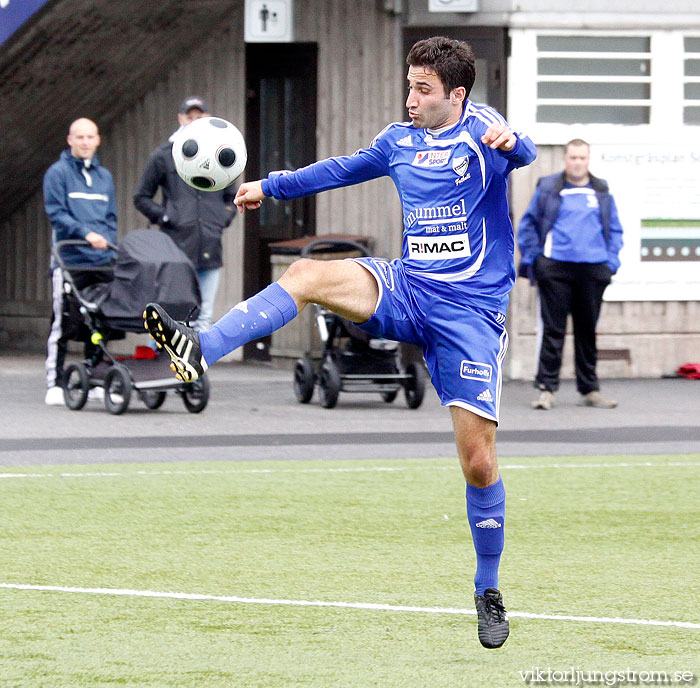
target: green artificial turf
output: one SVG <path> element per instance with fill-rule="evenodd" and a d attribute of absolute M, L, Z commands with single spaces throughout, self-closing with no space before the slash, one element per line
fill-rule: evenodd
<path fill-rule="evenodd" d="M 166 463 L 5 469 L 25 477 L 0 477 L 0 583 L 187 593 L 255 599 L 320 601 L 472 609 L 474 555 L 465 515 L 463 481 L 455 459 L 354 462 Z M 0 686 L 221 686 L 273 688 L 523 686 L 527 670 L 620 672 L 626 670 L 690 672 L 700 681 L 700 629 L 512 617 L 510 638 L 501 650 L 485 650 L 478 644 L 474 615 L 163 598 L 0 588 Z M 501 568 L 501 589 L 510 612 L 700 623 L 700 502 L 697 495 L 700 455 L 669 457 L 537 457 L 501 460 L 508 496 L 506 546 Z"/>

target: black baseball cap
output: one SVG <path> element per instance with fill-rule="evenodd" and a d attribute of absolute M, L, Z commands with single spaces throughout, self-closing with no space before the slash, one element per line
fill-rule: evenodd
<path fill-rule="evenodd" d="M 179 109 L 179 113 L 186 114 L 190 110 L 195 108 L 200 110 L 203 112 L 208 112 L 208 108 L 206 103 L 201 97 L 197 96 L 189 96 L 182 102 Z"/>

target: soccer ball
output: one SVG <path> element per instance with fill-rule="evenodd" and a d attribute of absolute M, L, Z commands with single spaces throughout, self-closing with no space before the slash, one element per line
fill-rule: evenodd
<path fill-rule="evenodd" d="M 188 124 L 177 132 L 173 138 L 172 155 L 178 175 L 189 185 L 197 189 L 207 191 L 219 191 L 229 186 L 242 173 L 247 161 L 247 150 L 242 134 L 233 124 L 221 118 L 215 117 L 201 117 Z"/>

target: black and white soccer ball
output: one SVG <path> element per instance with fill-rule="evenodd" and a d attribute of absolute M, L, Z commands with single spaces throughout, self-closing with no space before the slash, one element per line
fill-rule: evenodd
<path fill-rule="evenodd" d="M 173 138 L 172 155 L 178 175 L 189 185 L 197 189 L 207 191 L 218 191 L 230 186 L 243 171 L 247 161 L 247 149 L 241 132 L 231 123 L 219 117 L 201 117 L 188 124 L 177 132 Z"/>

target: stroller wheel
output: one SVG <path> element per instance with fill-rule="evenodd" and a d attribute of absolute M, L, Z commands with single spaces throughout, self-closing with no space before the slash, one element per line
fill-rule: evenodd
<path fill-rule="evenodd" d="M 301 403 L 305 404 L 309 402 L 313 395 L 315 380 L 315 375 L 311 361 L 308 357 L 304 357 L 297 360 L 294 371 L 294 378 L 293 385 L 296 398 Z"/>
<path fill-rule="evenodd" d="M 382 391 L 381 396 L 384 402 L 388 403 L 392 403 L 396 398 L 398 394 L 398 390 L 394 390 L 394 391 L 387 392 L 383 392 Z"/>
<path fill-rule="evenodd" d="M 65 402 L 67 407 L 73 410 L 78 410 L 82 409 L 87 401 L 89 390 L 89 378 L 86 366 L 81 363 L 71 363 L 66 369 L 64 374 L 65 384 L 63 392 Z"/>
<path fill-rule="evenodd" d="M 149 390 L 141 392 L 141 399 L 148 409 L 155 410 L 161 407 L 165 401 L 166 397 L 166 391 L 159 391 Z"/>
<path fill-rule="evenodd" d="M 416 409 L 422 404 L 424 396 L 426 380 L 426 374 L 421 364 L 414 362 L 408 365 L 406 372 L 408 379 L 405 384 L 405 395 L 408 407 L 412 409 Z"/>
<path fill-rule="evenodd" d="M 323 364 L 321 369 L 320 376 L 319 387 L 321 406 L 325 408 L 332 408 L 336 406 L 342 385 L 340 374 L 336 365 L 331 359 L 327 359 Z"/>
<path fill-rule="evenodd" d="M 207 376 L 203 375 L 193 382 L 185 384 L 181 393 L 185 407 L 191 413 L 199 413 L 204 410 L 208 403 L 210 391 L 210 384 Z"/>
<path fill-rule="evenodd" d="M 128 407 L 130 399 L 132 387 L 130 376 L 123 366 L 119 365 L 115 365 L 107 371 L 104 380 L 104 400 L 105 406 L 108 412 L 114 415 L 120 415 L 126 411 Z"/>

